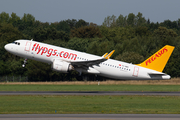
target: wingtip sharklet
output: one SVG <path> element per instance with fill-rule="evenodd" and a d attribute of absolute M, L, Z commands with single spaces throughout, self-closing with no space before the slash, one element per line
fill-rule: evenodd
<path fill-rule="evenodd" d="M 102 57 L 104 58 L 108 53 L 105 53 Z"/>
<path fill-rule="evenodd" d="M 113 52 L 112 50 L 109 54 L 105 54 L 103 57 L 106 59 L 109 59 L 115 51 L 114 49 Z M 106 56 L 105 57 L 105 55 L 106 55 Z"/>

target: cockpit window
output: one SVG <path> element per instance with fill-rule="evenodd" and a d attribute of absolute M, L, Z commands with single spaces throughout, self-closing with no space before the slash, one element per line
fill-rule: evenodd
<path fill-rule="evenodd" d="M 21 45 L 20 44 L 19 42 L 15 42 L 14 40 L 13 44 Z"/>

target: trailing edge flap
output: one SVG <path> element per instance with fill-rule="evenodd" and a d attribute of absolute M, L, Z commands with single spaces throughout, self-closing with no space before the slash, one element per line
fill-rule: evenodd
<path fill-rule="evenodd" d="M 109 59 L 111 57 L 115 50 L 111 51 L 109 54 L 107 53 L 104 54 L 101 59 L 92 60 L 84 61 L 71 61 L 71 64 L 78 67 L 84 66 L 87 67 L 91 67 L 89 66 L 100 64 L 100 63 L 105 61 Z"/>

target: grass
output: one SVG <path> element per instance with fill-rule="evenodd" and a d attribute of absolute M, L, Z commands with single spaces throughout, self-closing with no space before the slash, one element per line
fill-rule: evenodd
<path fill-rule="evenodd" d="M 48 85 L 44 84 L 20 84 L 22 85 L 16 84 L 15 85 L 9 84 L 0 84 L 0 91 L 180 91 L 180 85 L 58 85 L 52 84 Z"/>
<path fill-rule="evenodd" d="M 21 96 L 11 95 L 13 96 L 2 95 L 0 98 L 0 114 L 56 114 L 54 113 L 63 114 L 76 114 L 80 113 L 84 114 L 85 113 L 90 114 L 95 113 L 100 114 L 98 113 L 111 114 L 119 114 L 123 113 L 130 114 L 180 114 L 180 96 L 68 96 L 46 96 L 42 95 L 28 96 Z M 0 84 L 0 91 L 180 91 L 180 85 L 98 85 L 72 85 L 40 84 Z"/>
<path fill-rule="evenodd" d="M 114 114 L 112 113 L 119 114 L 123 113 L 134 114 L 180 114 L 180 97 L 178 96 L 169 97 L 167 96 L 113 96 L 0 96 L 0 114 L 51 114 L 55 113 L 62 114 L 78 114 L 82 113 L 82 114 L 86 113 L 90 114 L 95 113 Z"/>

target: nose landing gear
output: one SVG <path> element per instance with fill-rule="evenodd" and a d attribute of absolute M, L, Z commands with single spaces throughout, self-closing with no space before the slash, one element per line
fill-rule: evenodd
<path fill-rule="evenodd" d="M 25 66 L 27 62 L 27 58 L 26 57 L 22 66 L 22 67 L 26 67 Z"/>

